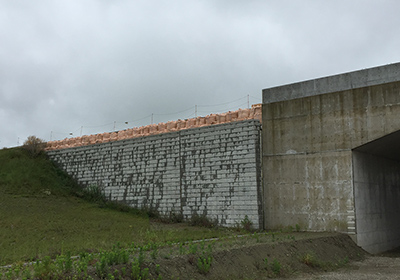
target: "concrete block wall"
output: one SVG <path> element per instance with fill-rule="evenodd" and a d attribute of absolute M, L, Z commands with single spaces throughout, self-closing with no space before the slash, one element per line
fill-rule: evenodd
<path fill-rule="evenodd" d="M 109 199 L 123 202 L 133 207 L 141 208 L 145 207 L 156 209 L 161 215 L 182 214 L 185 219 L 190 219 L 193 214 L 205 215 L 212 220 L 217 220 L 221 226 L 234 226 L 248 216 L 255 228 L 262 227 L 260 139 L 261 123 L 257 120 L 242 121 L 201 127 L 142 137 L 91 145 L 48 151 L 49 157 L 84 186 L 96 185 L 102 188 L 105 194 Z"/>
<path fill-rule="evenodd" d="M 240 121 L 245 120 L 256 119 L 261 122 L 261 104 L 255 104 L 247 109 L 241 109 L 218 114 L 212 114 L 184 120 L 171 121 L 164 123 L 153 124 L 140 127 L 136 127 L 120 131 L 108 132 L 92 135 L 86 135 L 79 137 L 68 138 L 61 140 L 51 141 L 47 142 L 46 150 L 55 150 L 90 145 L 98 143 L 106 143 L 111 141 L 115 141 L 165 133 L 206 126 Z"/>

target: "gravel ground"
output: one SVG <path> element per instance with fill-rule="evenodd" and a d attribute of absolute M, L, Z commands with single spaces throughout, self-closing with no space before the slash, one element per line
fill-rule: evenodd
<path fill-rule="evenodd" d="M 293 279 L 303 280 L 307 279 L 314 280 L 334 280 L 338 279 L 365 280 L 375 279 L 379 280 L 394 279 L 400 279 L 400 257 L 369 256 L 363 261 L 357 262 L 353 262 L 346 267 L 338 270 L 339 271 L 325 273 L 314 275 L 302 275 Z"/>

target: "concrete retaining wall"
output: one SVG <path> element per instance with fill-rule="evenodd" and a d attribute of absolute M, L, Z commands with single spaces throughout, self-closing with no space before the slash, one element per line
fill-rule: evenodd
<path fill-rule="evenodd" d="M 351 234 L 363 248 L 372 252 L 380 252 L 400 245 L 399 232 L 396 220 L 399 209 L 396 203 L 400 198 L 399 184 L 395 182 L 400 175 L 400 149 L 398 144 L 400 140 L 400 63 L 389 65 L 263 90 L 263 175 L 265 206 L 265 225 L 266 229 L 299 224 L 304 230 L 317 231 L 339 231 Z M 361 154 L 375 154 L 375 158 Z M 369 177 L 365 180 L 365 172 L 369 173 Z"/>
<path fill-rule="evenodd" d="M 257 120 L 242 121 L 202 127 L 143 137 L 86 146 L 48 151 L 50 157 L 84 186 L 93 185 L 100 186 L 109 199 L 123 202 L 133 207 L 141 208 L 145 207 L 156 209 L 161 215 L 182 214 L 188 220 L 194 214 L 205 215 L 212 220 L 217 220 L 221 226 L 234 226 L 248 216 L 255 228 L 262 227 L 260 139 L 261 123 Z"/>
<path fill-rule="evenodd" d="M 278 102 L 263 105 L 263 160 L 266 215 L 265 214 L 266 228 L 270 228 L 298 224 L 309 230 L 331 230 L 351 233 L 355 233 L 355 219 L 353 179 L 352 149 L 363 145 L 400 129 L 400 82 L 393 83 L 337 92 Z M 398 148 L 386 146 L 387 153 Z"/>

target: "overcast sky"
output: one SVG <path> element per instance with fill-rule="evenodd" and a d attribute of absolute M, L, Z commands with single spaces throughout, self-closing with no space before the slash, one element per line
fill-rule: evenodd
<path fill-rule="evenodd" d="M 55 140 L 83 134 L 97 133 L 150 124 L 152 119 L 154 123 L 194 117 L 197 109 L 197 116 L 247 107 L 248 95 L 250 104 L 261 103 L 261 89 L 309 79 L 399 62 L 400 42 L 400 1 L 396 0 L 275 0 L 204 0 L 200 1 L 182 0 L 112 0 L 0 0 L 0 147 L 11 147 L 22 143 L 31 134 L 46 140 Z"/>

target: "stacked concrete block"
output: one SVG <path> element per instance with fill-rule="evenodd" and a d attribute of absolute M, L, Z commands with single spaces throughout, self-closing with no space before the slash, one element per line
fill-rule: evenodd
<path fill-rule="evenodd" d="M 255 228 L 262 227 L 260 142 L 261 123 L 256 119 L 215 125 L 211 125 L 143 137 L 50 151 L 48 151 L 49 156 L 81 184 L 86 187 L 93 185 L 101 188 L 108 199 L 122 202 L 134 207 L 156 210 L 162 215 L 178 214 L 189 220 L 194 214 L 204 215 L 211 220 L 215 220 L 222 226 L 235 226 L 248 216 Z"/>
<path fill-rule="evenodd" d="M 260 167 L 256 157 L 259 152 L 259 128 L 256 121 L 248 123 L 237 123 L 233 125 L 227 125 L 224 130 L 219 126 L 210 126 L 181 132 L 183 178 L 182 176 L 183 192 L 183 211 L 184 217 L 190 217 L 191 213 L 203 214 L 228 226 L 233 226 L 243 220 L 246 214 L 251 219 L 256 227 L 260 227 L 259 210 L 261 206 L 258 198 L 259 178 L 257 171 Z"/>
<path fill-rule="evenodd" d="M 261 104 L 254 104 L 248 109 L 240 109 L 236 111 L 231 111 L 219 114 L 212 114 L 202 117 L 202 116 L 194 118 L 182 120 L 172 121 L 165 123 L 152 124 L 147 126 L 137 127 L 121 131 L 107 132 L 101 134 L 82 136 L 83 137 L 68 138 L 61 140 L 47 142 L 47 150 L 55 150 L 75 147 L 89 145 L 97 143 L 104 143 L 108 142 L 135 138 L 165 133 L 206 126 L 253 119 L 261 121 Z"/>

